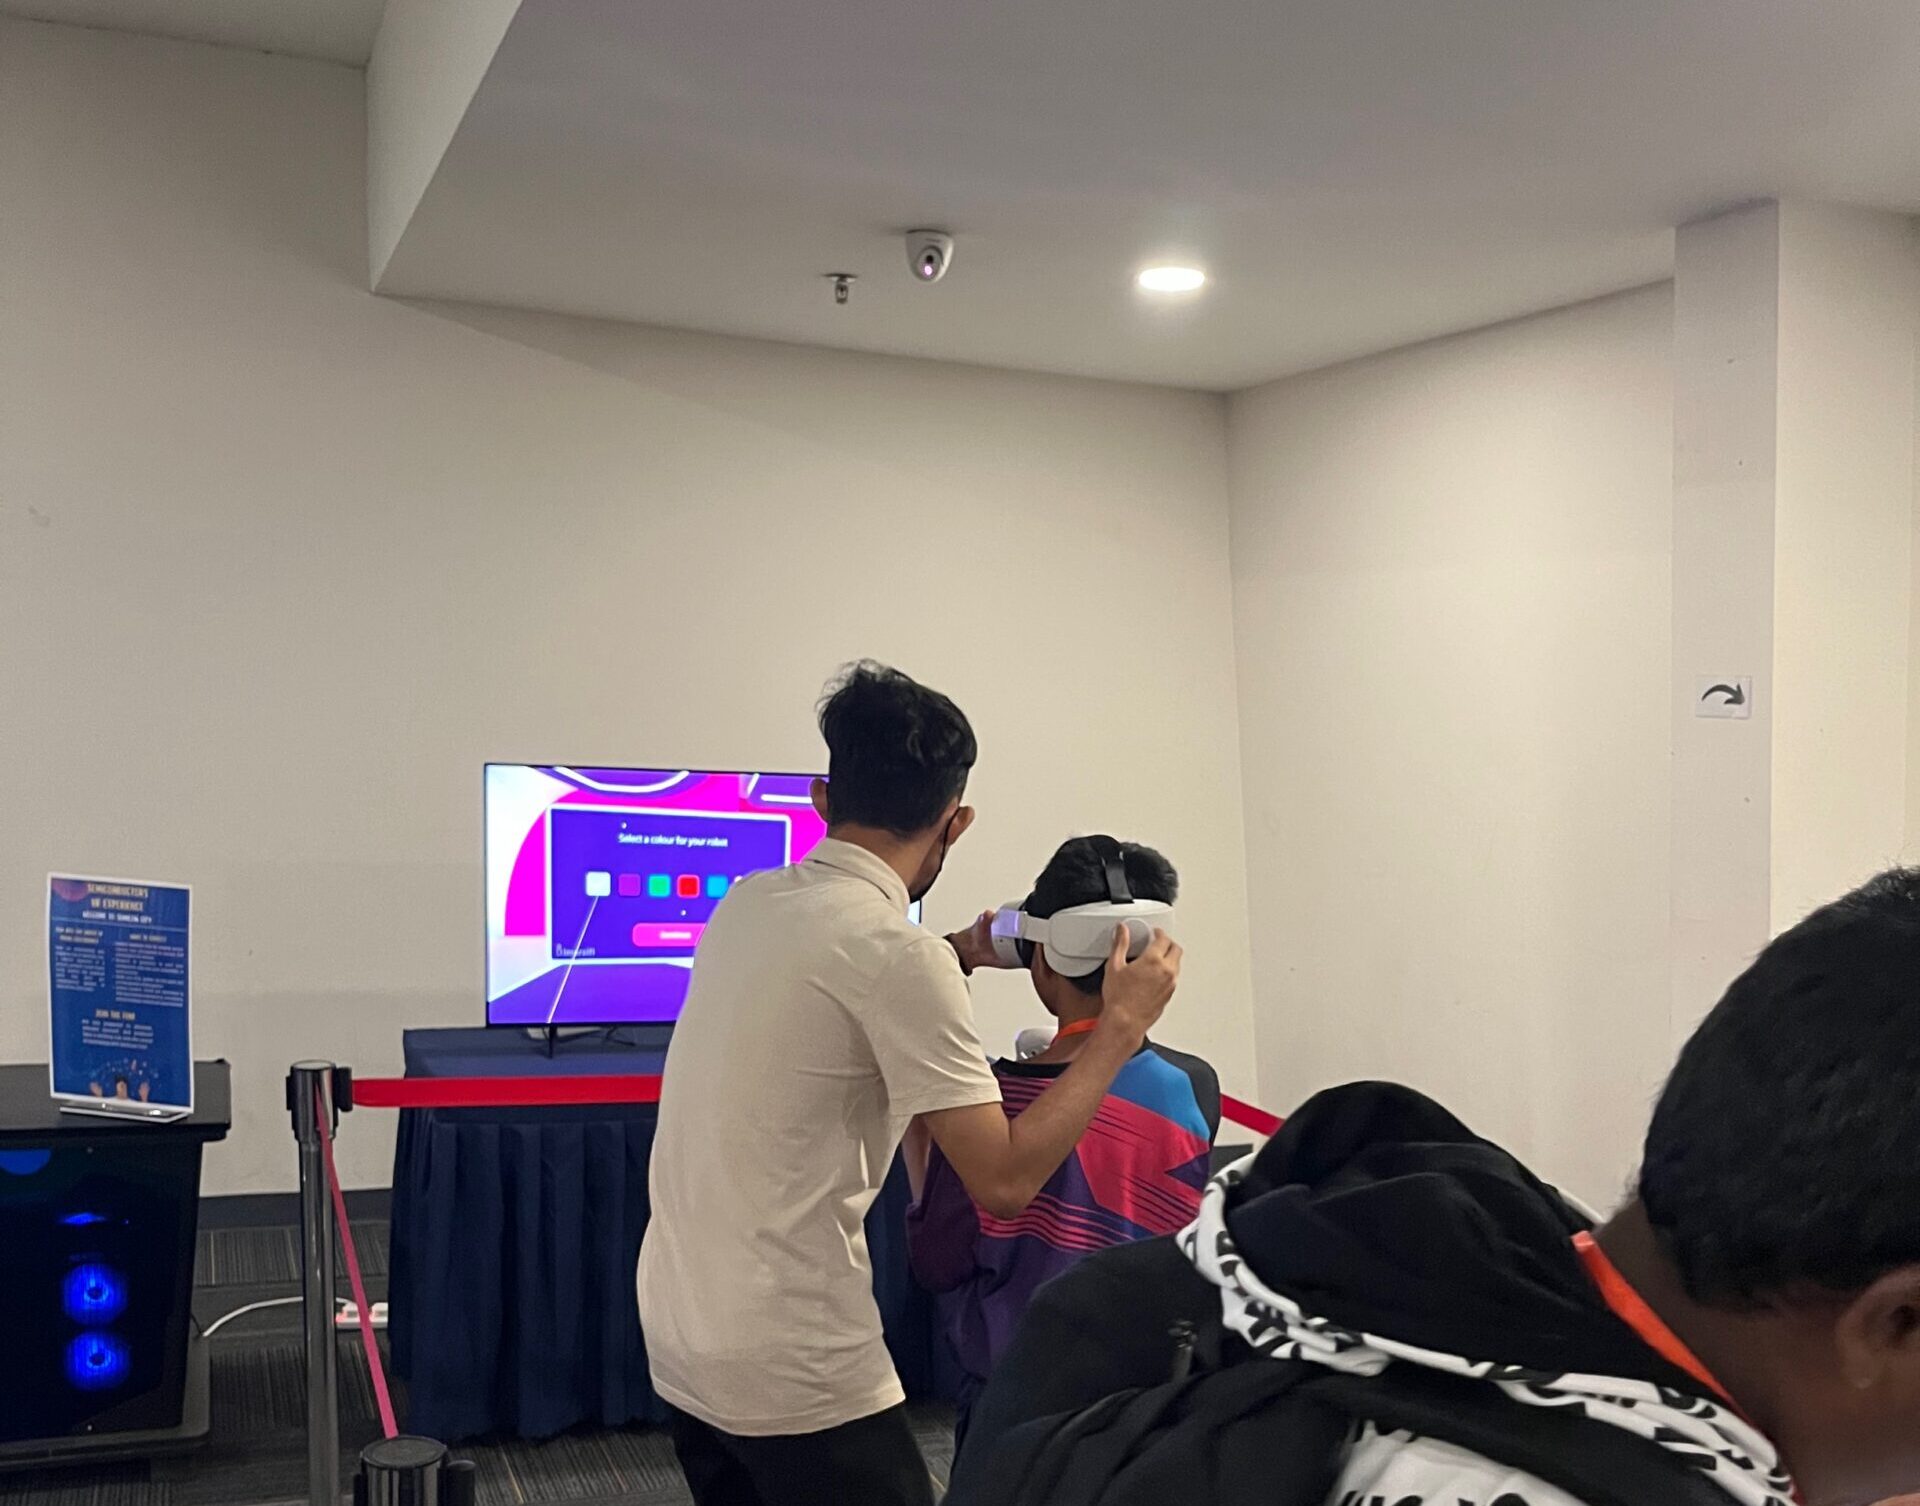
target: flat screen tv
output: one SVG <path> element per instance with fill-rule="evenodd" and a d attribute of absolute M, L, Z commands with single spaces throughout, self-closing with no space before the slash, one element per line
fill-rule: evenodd
<path fill-rule="evenodd" d="M 700 934 L 729 887 L 748 874 L 802 859 L 825 833 L 809 795 L 811 775 L 721 771 L 487 764 L 484 776 L 487 1019 L 490 1025 L 550 1027 L 670 1023 L 679 1016 Z"/>

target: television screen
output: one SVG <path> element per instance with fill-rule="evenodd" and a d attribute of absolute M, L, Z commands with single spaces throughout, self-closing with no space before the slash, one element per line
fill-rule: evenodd
<path fill-rule="evenodd" d="M 484 769 L 487 1019 L 492 1025 L 563 1026 L 672 1022 L 681 1010 L 697 942 L 716 905 L 739 878 L 803 858 L 825 833 L 809 795 L 811 775 L 488 764 Z"/>

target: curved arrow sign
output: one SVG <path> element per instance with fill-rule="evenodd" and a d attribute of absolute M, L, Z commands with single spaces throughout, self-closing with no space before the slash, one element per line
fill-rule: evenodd
<path fill-rule="evenodd" d="M 1701 676 L 1697 684 L 1694 711 L 1695 717 L 1719 719 L 1750 719 L 1752 714 L 1753 682 L 1751 677 Z"/>

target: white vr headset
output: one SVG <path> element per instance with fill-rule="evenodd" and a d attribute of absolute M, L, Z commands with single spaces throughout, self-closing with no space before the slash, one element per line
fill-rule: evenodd
<path fill-rule="evenodd" d="M 1124 923 L 1129 933 L 1127 957 L 1136 960 L 1150 943 L 1155 929 L 1171 929 L 1174 908 L 1164 902 L 1134 899 L 1126 879 L 1124 857 L 1118 843 L 1108 836 L 1088 837 L 1103 862 L 1109 898 L 1103 901 L 1070 907 L 1043 918 L 1029 914 L 1025 907 L 1032 899 L 1001 908 L 994 916 L 991 931 L 995 954 L 1008 967 L 1030 966 L 1033 945 L 1045 946 L 1048 965 L 1064 977 L 1085 977 L 1107 962 L 1114 947 L 1117 927 Z"/>

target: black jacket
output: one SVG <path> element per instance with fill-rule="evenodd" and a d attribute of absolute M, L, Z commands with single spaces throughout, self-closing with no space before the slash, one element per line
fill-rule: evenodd
<path fill-rule="evenodd" d="M 1386 1473 L 1419 1488 L 1416 1434 L 1529 1473 L 1583 1502 L 1783 1502 L 1792 1490 L 1765 1440 L 1654 1351 L 1602 1301 L 1570 1241 L 1584 1222 L 1552 1188 L 1420 1094 L 1388 1084 L 1357 1084 L 1316 1097 L 1248 1164 L 1215 1178 L 1199 1223 L 1184 1236 L 1105 1251 L 1043 1288 L 1008 1354 L 974 1410 L 949 1506 L 1162 1506 L 1322 1506 L 1361 1446 L 1379 1456 L 1408 1451 Z"/>

